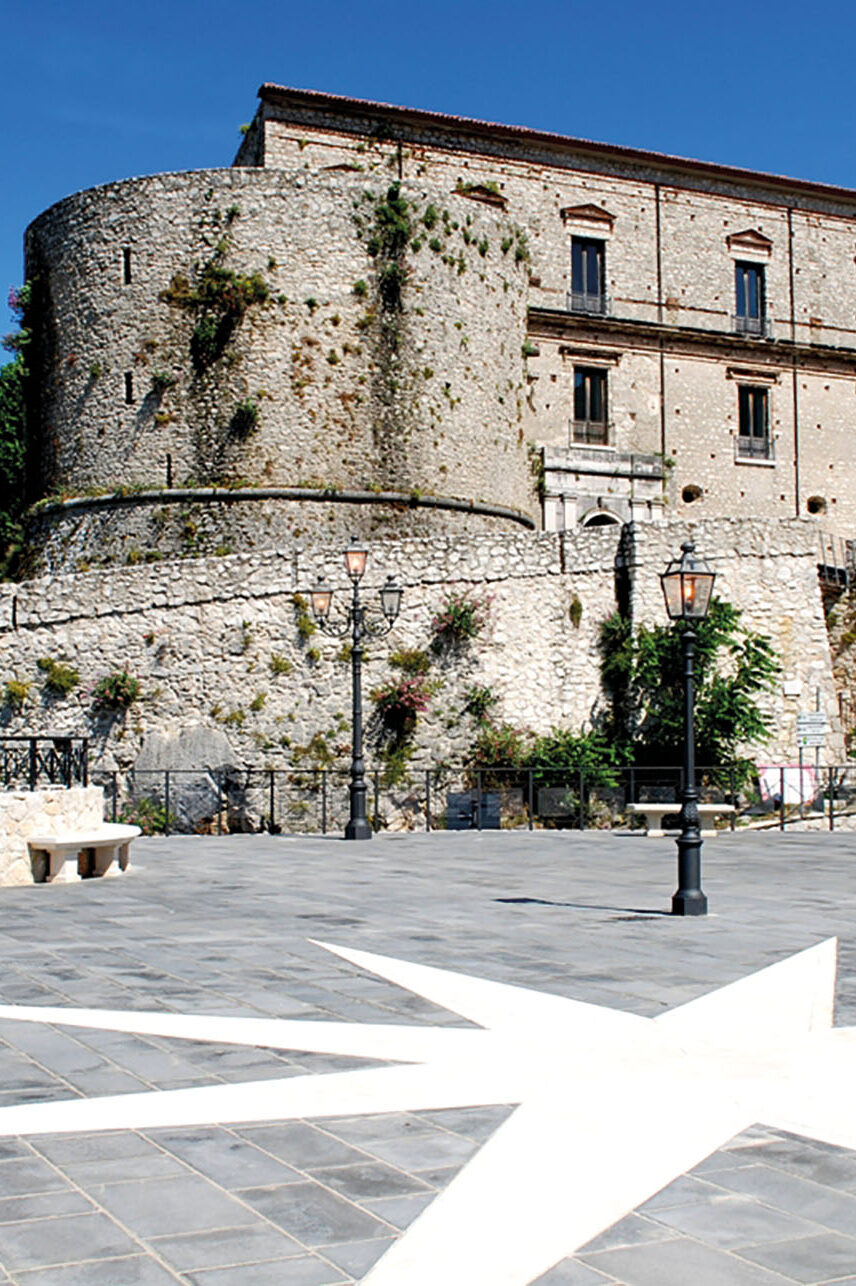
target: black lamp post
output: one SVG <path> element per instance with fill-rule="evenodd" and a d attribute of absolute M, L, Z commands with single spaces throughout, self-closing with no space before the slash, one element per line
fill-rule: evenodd
<path fill-rule="evenodd" d="M 364 637 L 380 637 L 390 631 L 400 611 L 402 591 L 389 577 L 379 592 L 381 616 L 372 617 L 360 598 L 359 585 L 366 568 L 367 549 L 353 540 L 345 553 L 345 566 L 352 583 L 352 601 L 344 610 L 340 621 L 335 621 L 330 617 L 333 589 L 320 583 L 311 591 L 312 611 L 319 626 L 324 632 L 341 638 L 351 632 L 352 690 L 352 745 L 350 797 L 350 816 L 344 832 L 344 839 L 363 840 L 372 838 L 372 829 L 366 814 L 366 789 L 363 749 L 361 672 Z"/>
<path fill-rule="evenodd" d="M 699 824 L 698 797 L 695 780 L 694 705 L 694 622 L 704 620 L 708 613 L 715 575 L 706 562 L 695 554 L 694 542 L 683 542 L 681 558 L 670 562 L 661 579 L 669 619 L 683 622 L 682 636 L 684 672 L 684 783 L 680 815 L 681 833 L 677 840 L 678 852 L 678 888 L 672 898 L 672 915 L 702 916 L 707 914 L 707 899 L 701 888 L 701 855 L 702 843 Z"/>

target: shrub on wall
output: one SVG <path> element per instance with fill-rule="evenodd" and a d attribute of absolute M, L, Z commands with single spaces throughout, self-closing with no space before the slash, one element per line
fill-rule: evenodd
<path fill-rule="evenodd" d="M 439 652 L 462 647 L 480 635 L 487 624 L 488 612 L 488 601 L 478 597 L 471 591 L 449 593 L 441 609 L 432 620 L 431 627 L 433 633 L 432 650 Z"/>
<path fill-rule="evenodd" d="M 97 710 L 108 712 L 118 712 L 127 710 L 140 696 L 141 688 L 140 681 L 126 670 L 113 672 L 100 678 L 95 685 L 92 692 L 93 704 Z"/>

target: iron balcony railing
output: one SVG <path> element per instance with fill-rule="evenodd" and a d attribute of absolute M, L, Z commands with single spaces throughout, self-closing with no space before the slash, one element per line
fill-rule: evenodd
<path fill-rule="evenodd" d="M 86 786 L 88 782 L 88 739 L 79 737 L 11 735 L 0 737 L 0 781 L 4 790 L 22 789 L 35 790 L 45 785 L 57 785 L 67 788 L 77 785 Z"/>
<path fill-rule="evenodd" d="M 737 435 L 734 439 L 735 458 L 739 460 L 764 460 L 771 461 L 775 460 L 775 442 L 768 437 Z"/>
<path fill-rule="evenodd" d="M 754 316 L 743 314 L 732 314 L 732 328 L 736 333 L 747 336 L 761 338 L 770 338 L 772 334 L 772 319 L 768 310 L 763 316 Z"/>
<path fill-rule="evenodd" d="M 597 315 L 608 315 L 611 311 L 611 301 L 609 296 L 602 292 L 595 293 L 572 291 L 567 293 L 567 311 L 575 313 L 581 313 Z"/>
<path fill-rule="evenodd" d="M 579 420 L 570 420 L 570 445 L 610 446 L 614 444 L 613 426 L 609 421 Z"/>

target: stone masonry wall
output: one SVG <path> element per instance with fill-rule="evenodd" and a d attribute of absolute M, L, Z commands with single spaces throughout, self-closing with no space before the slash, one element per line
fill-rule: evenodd
<path fill-rule="evenodd" d="M 305 629 L 305 596 L 321 572 L 343 591 L 342 546 L 334 543 L 307 553 L 259 553 L 44 578 L 0 588 L 0 677 L 32 684 L 19 713 L 7 705 L 1 723 L 10 731 L 90 734 L 96 768 L 132 769 L 147 739 L 202 725 L 227 736 L 238 764 L 280 766 L 299 758 L 310 765 L 320 736 L 338 763 L 346 763 L 350 724 L 350 672 L 341 642 Z M 401 649 L 425 649 L 432 656 L 430 706 L 415 728 L 416 762 L 458 761 L 477 730 L 465 704 L 472 686 L 490 686 L 499 701 L 492 714 L 498 719 L 543 732 L 553 726 L 589 727 L 604 708 L 599 679 L 598 624 L 615 609 L 619 528 L 577 529 L 563 533 L 373 542 L 364 589 L 369 602 L 389 572 L 404 586 L 404 607 L 392 634 L 369 645 L 364 690 L 368 693 L 398 673 L 389 663 L 390 654 Z M 770 635 L 783 660 L 783 678 L 797 682 L 810 707 L 780 690 L 770 700 L 775 736 L 763 752 L 764 760 L 792 762 L 797 709 L 812 708 L 816 686 L 836 732 L 827 746 L 829 758 L 841 757 L 835 696 L 809 523 L 748 523 L 725 519 L 693 524 L 638 524 L 632 529 L 633 612 L 637 621 L 665 621 L 658 576 L 690 530 L 719 573 L 717 592 L 744 610 L 745 623 Z M 487 609 L 487 628 L 470 646 L 440 658 L 431 654 L 432 620 L 452 592 L 470 591 Z M 141 679 L 142 696 L 123 717 L 97 715 L 90 690 L 103 674 L 125 667 Z M 46 692 L 37 661 L 49 657 L 78 668 L 81 683 L 64 699 Z M 571 606 L 577 599 L 583 611 L 575 627 Z"/>
<path fill-rule="evenodd" d="M 534 512 L 536 504 L 522 430 L 522 364 L 528 270 L 515 251 L 516 225 L 504 213 L 413 180 L 404 184 L 412 235 L 393 265 L 401 285 L 394 299 L 384 292 L 385 254 L 371 256 L 391 175 L 310 174 L 234 169 L 135 179 L 78 194 L 47 210 L 27 231 L 27 274 L 37 282 L 35 363 L 42 393 L 41 458 L 31 460 L 31 472 L 46 490 L 73 492 L 202 484 L 378 489 L 445 495 Z M 223 301 L 242 279 L 253 298 L 224 320 Z M 199 328 L 207 322 L 218 329 L 206 350 Z M 430 530 L 444 530 L 443 514 L 425 516 Z"/>
<path fill-rule="evenodd" d="M 27 841 L 31 835 L 75 831 L 90 831 L 100 828 L 103 818 L 103 792 L 99 786 L 69 788 L 53 787 L 31 791 L 14 791 L 0 792 L 0 885 L 33 884 L 33 872 Z"/>

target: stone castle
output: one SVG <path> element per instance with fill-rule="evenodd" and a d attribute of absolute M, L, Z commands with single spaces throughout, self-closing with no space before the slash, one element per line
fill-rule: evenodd
<path fill-rule="evenodd" d="M 543 729 L 559 722 L 587 726 L 600 708 L 596 627 L 615 605 L 615 563 L 620 541 L 635 620 L 662 619 L 658 574 L 689 528 L 721 574 L 720 590 L 773 639 L 784 664 L 771 757 L 792 762 L 796 712 L 821 702 L 834 730 L 827 753 L 841 755 L 843 725 L 817 577 L 818 561 L 846 578 L 856 514 L 856 471 L 849 442 L 856 377 L 856 192 L 495 124 L 266 85 L 232 168 L 134 178 L 73 195 L 47 210 L 26 231 L 26 275 L 32 283 L 30 361 L 39 393 L 30 451 L 29 579 L 0 593 L 6 671 L 25 680 L 39 656 L 64 654 L 96 673 L 119 663 L 134 667 L 148 695 L 121 730 L 103 738 L 104 765 L 129 768 L 149 735 L 259 707 L 227 730 L 244 761 L 267 759 L 334 726 L 347 704 L 346 679 L 328 643 L 301 650 L 293 603 L 354 532 L 370 540 L 378 577 L 392 570 L 407 589 L 397 646 L 424 646 L 431 615 L 452 585 L 490 596 L 492 625 L 422 726 L 425 755 L 452 755 L 462 747 L 461 686 L 477 678 L 497 689 L 502 717 Z M 10 726 L 78 726 L 88 717 L 82 696 L 6 714 Z M 286 653 L 292 677 L 272 681 L 265 659 Z"/>

